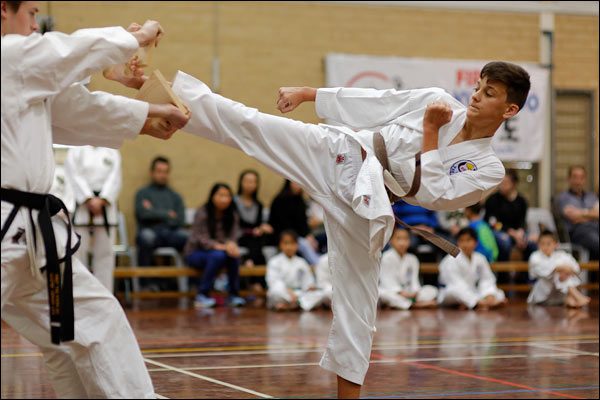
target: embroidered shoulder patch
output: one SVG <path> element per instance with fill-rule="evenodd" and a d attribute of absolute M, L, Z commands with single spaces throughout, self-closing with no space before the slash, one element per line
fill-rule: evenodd
<path fill-rule="evenodd" d="M 469 171 L 475 171 L 478 169 L 475 163 L 469 160 L 460 160 L 455 163 L 450 167 L 449 174 L 451 175 L 462 172 Z"/>

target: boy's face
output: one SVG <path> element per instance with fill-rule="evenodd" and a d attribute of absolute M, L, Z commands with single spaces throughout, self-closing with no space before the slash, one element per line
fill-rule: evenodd
<path fill-rule="evenodd" d="M 519 109 L 517 105 L 507 102 L 507 90 L 506 85 L 498 81 L 488 81 L 488 77 L 483 77 L 477 83 L 471 98 L 467 111 L 467 118 L 470 120 L 476 120 L 482 123 L 494 123 L 511 117 L 517 113 Z"/>
<path fill-rule="evenodd" d="M 391 241 L 391 245 L 398 253 L 402 255 L 406 253 L 410 245 L 410 240 L 408 231 L 401 229 L 396 229 L 392 237 Z"/>
<path fill-rule="evenodd" d="M 467 234 L 464 234 L 459 237 L 457 242 L 458 246 L 463 253 L 467 256 L 470 257 L 473 253 L 477 245 L 477 241 Z"/>
<path fill-rule="evenodd" d="M 4 1 L 1 2 L 2 35 L 11 34 L 18 34 L 27 36 L 34 32 L 39 30 L 39 25 L 38 25 L 35 17 L 39 10 L 37 1 L 26 1 L 22 2 L 18 10 L 15 13 L 10 6 Z"/>
<path fill-rule="evenodd" d="M 541 236 L 538 242 L 539 249 L 547 256 L 550 256 L 556 249 L 558 245 L 556 241 L 550 236 Z"/>
<path fill-rule="evenodd" d="M 284 235 L 280 240 L 279 247 L 280 245 L 280 250 L 289 258 L 293 257 L 297 253 L 298 249 L 298 245 L 296 241 L 290 236 L 288 235 Z"/>

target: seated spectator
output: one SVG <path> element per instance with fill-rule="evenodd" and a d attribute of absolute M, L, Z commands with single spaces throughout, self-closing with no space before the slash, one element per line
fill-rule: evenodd
<path fill-rule="evenodd" d="M 332 306 L 331 305 L 332 295 L 332 289 L 331 272 L 328 260 L 328 256 L 329 255 L 325 254 L 320 257 L 318 262 L 315 268 L 316 282 L 316 287 L 324 293 L 324 299 L 323 304 L 328 307 Z"/>
<path fill-rule="evenodd" d="M 441 226 L 438 220 L 436 212 L 425 208 L 407 203 L 402 200 L 400 200 L 393 204 L 394 215 L 408 224 L 437 234 L 449 240 L 448 234 Z M 417 247 L 422 244 L 430 244 L 418 235 L 411 235 L 411 241 L 409 249 L 410 252 L 418 254 Z M 433 246 L 436 253 L 436 258 L 441 258 L 445 253 L 440 249 L 434 246 Z"/>
<path fill-rule="evenodd" d="M 274 232 L 274 238 L 279 238 L 281 234 L 284 230 L 293 230 L 298 236 L 299 253 L 310 265 L 314 265 L 318 262 L 319 256 L 316 250 L 318 246 L 316 239 L 310 234 L 310 230 L 308 225 L 307 208 L 303 195 L 303 190 L 299 185 L 288 180 L 286 180 L 282 189 L 272 202 L 270 210 L 269 223 L 273 228 Z"/>
<path fill-rule="evenodd" d="M 493 262 L 497 260 L 499 252 L 495 237 L 493 232 L 489 225 L 484 221 L 481 215 L 481 207 L 479 203 L 470 206 L 465 209 L 465 215 L 469 221 L 469 225 L 477 234 L 477 248 L 474 250 L 484 255 L 489 262 Z"/>
<path fill-rule="evenodd" d="M 511 256 L 511 251 L 515 248 L 521 252 L 521 259 L 527 260 L 530 254 L 537 249 L 535 242 L 529 240 L 525 229 L 526 225 L 526 217 L 528 206 L 527 200 L 517 192 L 518 177 L 517 172 L 512 169 L 507 169 L 505 176 L 499 186 L 498 191 L 489 197 L 485 203 L 485 214 L 484 218 L 489 225 L 493 228 L 499 250 L 498 261 L 508 261 Z"/>
<path fill-rule="evenodd" d="M 462 252 L 455 258 L 449 254 L 443 259 L 440 265 L 439 281 L 440 285 L 438 300 L 438 305 L 458 305 L 462 308 L 473 309 L 487 309 L 502 306 L 507 302 L 504 292 L 496 287 L 496 279 L 485 257 L 475 251 L 477 243 L 477 234 L 471 227 L 461 229 L 457 236 L 457 244 Z"/>
<path fill-rule="evenodd" d="M 293 230 L 284 230 L 280 236 L 279 246 L 281 253 L 270 259 L 267 265 L 266 281 L 268 286 L 267 297 L 267 304 L 268 308 L 280 311 L 297 309 L 299 307 L 306 311 L 310 310 L 322 304 L 325 300 L 325 292 L 316 289 L 313 273 L 306 261 L 296 255 L 298 248 L 298 236 Z"/>
<path fill-rule="evenodd" d="M 168 185 L 170 170 L 169 160 L 163 157 L 156 157 L 152 162 L 150 172 L 151 184 L 139 190 L 135 198 L 135 210 L 138 229 L 136 240 L 138 248 L 138 263 L 142 266 L 152 266 L 152 255 L 154 250 L 159 247 L 173 247 L 179 251 L 183 249 L 189 234 L 184 230 L 185 218 L 184 204 L 180 195 L 171 189 Z"/>
<path fill-rule="evenodd" d="M 583 295 L 576 287 L 582 283 L 577 275 L 580 271 L 579 265 L 571 255 L 563 251 L 557 250 L 558 242 L 554 233 L 550 231 L 543 231 L 540 235 L 538 241 L 539 250 L 533 253 L 529 260 L 529 273 L 530 279 L 537 279 L 527 299 L 528 303 L 547 305 L 564 305 L 575 308 L 580 308 L 590 303 L 590 297 Z"/>
<path fill-rule="evenodd" d="M 245 265 L 249 266 L 256 265 L 264 265 L 266 262 L 263 254 L 262 249 L 265 244 L 265 235 L 273 234 L 273 228 L 263 220 L 263 205 L 258 199 L 258 191 L 260 182 L 258 173 L 253 170 L 245 170 L 240 175 L 238 183 L 238 191 L 234 200 L 240 220 L 241 235 L 238 241 L 239 245 L 248 249 L 248 254 L 243 257 Z"/>
<path fill-rule="evenodd" d="M 393 308 L 406 310 L 410 308 L 416 308 L 435 307 L 438 289 L 430 285 L 421 286 L 419 279 L 419 261 L 415 255 L 408 253 L 410 241 L 410 234 L 407 230 L 400 228 L 396 228 L 391 239 L 391 249 L 384 253 L 381 260 L 381 269 L 379 287 L 379 298 L 382 305 L 386 305 Z"/>
<path fill-rule="evenodd" d="M 586 177 L 586 171 L 584 167 L 580 166 L 571 166 L 569 169 L 569 189 L 559 194 L 557 200 L 557 204 L 562 218 L 569 235 L 571 242 L 582 246 L 588 250 L 592 260 L 598 260 L 599 256 L 599 219 L 598 196 L 591 192 L 585 191 Z"/>
<path fill-rule="evenodd" d="M 216 183 L 211 190 L 206 204 L 197 210 L 191 230 L 191 234 L 185 246 L 185 258 L 187 263 L 194 268 L 203 269 L 203 273 L 198 280 L 198 293 L 195 300 L 195 306 L 201 308 L 210 308 L 216 304 L 215 298 L 210 297 L 210 293 L 213 288 L 217 274 L 224 266 L 227 270 L 229 296 L 228 305 L 235 307 L 245 305 L 245 300 L 239 296 L 239 276 L 240 252 L 237 242 L 239 230 L 239 218 L 236 212 L 231 189 L 228 185 L 221 183 Z"/>

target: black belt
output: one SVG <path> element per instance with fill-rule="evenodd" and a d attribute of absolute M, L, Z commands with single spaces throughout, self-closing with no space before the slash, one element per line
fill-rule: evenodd
<path fill-rule="evenodd" d="M 47 285 L 50 314 L 50 327 L 52 343 L 58 344 L 62 341 L 74 341 L 74 315 L 71 256 L 77 248 L 71 250 L 71 224 L 67 208 L 60 199 L 50 194 L 41 194 L 1 188 L 0 200 L 13 204 L 14 207 L 9 215 L 5 224 L 2 228 L 0 241 L 4 238 L 19 209 L 23 207 L 30 209 L 30 217 L 33 223 L 31 210 L 39 210 L 38 221 L 45 249 Z M 58 258 L 55 235 L 53 230 L 51 218 L 62 210 L 67 215 L 67 241 L 64 260 Z M 60 262 L 65 262 L 64 273 L 61 278 Z M 35 225 L 33 224 L 34 246 L 37 246 Z"/>

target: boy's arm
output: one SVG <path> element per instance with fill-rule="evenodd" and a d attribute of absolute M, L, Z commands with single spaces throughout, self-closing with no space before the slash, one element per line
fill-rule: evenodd
<path fill-rule="evenodd" d="M 332 120 L 355 129 L 370 128 L 385 125 L 402 115 L 422 106 L 446 94 L 442 89 L 434 88 L 398 91 L 393 89 L 381 90 L 357 88 L 322 88 L 318 89 L 307 87 L 287 87 L 279 89 L 279 99 L 277 103 L 278 109 L 283 113 L 289 112 L 305 101 L 315 101 L 316 112 L 319 117 Z"/>

